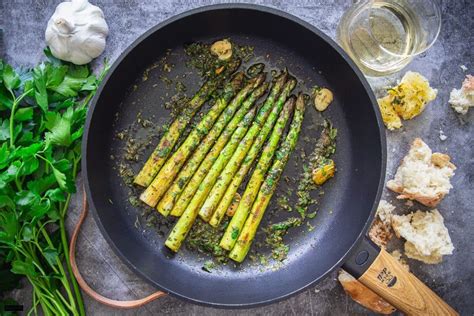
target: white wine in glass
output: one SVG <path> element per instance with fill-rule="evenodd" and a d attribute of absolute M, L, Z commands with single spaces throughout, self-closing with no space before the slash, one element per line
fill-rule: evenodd
<path fill-rule="evenodd" d="M 398 71 L 407 65 L 413 57 L 427 50 L 435 41 L 439 33 L 441 24 L 441 17 L 439 7 L 435 0 L 360 0 L 355 3 L 343 16 L 338 28 L 338 40 L 340 44 L 367 76 L 379 76 L 388 74 Z"/>

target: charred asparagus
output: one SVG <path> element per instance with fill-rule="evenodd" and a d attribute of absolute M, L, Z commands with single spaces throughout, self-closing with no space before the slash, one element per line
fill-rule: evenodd
<path fill-rule="evenodd" d="M 225 79 L 226 75 L 233 73 L 240 65 L 240 61 L 236 61 L 227 64 L 220 76 L 205 82 L 199 90 L 189 102 L 188 105 L 181 115 L 173 121 L 167 132 L 163 135 L 159 143 L 154 150 L 139 173 L 134 179 L 134 183 L 141 186 L 146 187 L 151 183 L 167 159 L 177 141 L 194 115 L 208 99 L 216 89 L 221 80 Z"/>
<path fill-rule="evenodd" d="M 291 79 L 286 83 L 284 88 L 276 103 L 274 102 L 269 106 L 273 106 L 271 112 L 263 107 L 260 113 L 266 115 L 258 116 L 245 136 L 236 149 L 228 159 L 221 159 L 221 164 L 215 163 L 212 167 L 209 174 L 203 182 L 203 193 L 193 199 L 200 199 L 199 203 L 202 207 L 199 212 L 200 217 L 207 222 L 212 215 L 214 210 L 224 193 L 233 176 L 239 167 L 242 161 L 259 134 L 262 133 L 263 139 L 266 138 L 287 98 L 296 84 L 295 80 Z M 212 192 L 208 195 L 212 187 Z M 262 112 L 262 110 L 266 110 L 266 112 Z M 265 122 L 269 122 L 268 126 Z M 197 194 L 201 193 L 198 190 Z"/>
<path fill-rule="evenodd" d="M 186 160 L 193 152 L 201 140 L 208 132 L 222 111 L 227 107 L 228 103 L 240 88 L 244 78 L 244 74 L 240 72 L 236 74 L 232 80 L 225 86 L 222 96 L 218 98 L 213 106 L 192 131 L 181 145 L 166 162 L 162 167 L 154 179 L 145 191 L 141 194 L 140 199 L 151 207 L 155 207 Z"/>
<path fill-rule="evenodd" d="M 266 139 L 273 127 L 287 99 L 288 95 L 282 94 L 279 98 L 261 129 L 259 129 L 256 133 L 252 134 L 253 130 L 249 130 L 249 131 L 228 163 L 215 184 L 200 210 L 199 214 L 202 219 L 206 221 L 209 221 L 214 212 L 225 193 L 229 185 L 235 178 L 234 176 L 239 169 L 241 164 L 251 165 L 258 154 Z M 291 86 L 296 84 L 296 81 L 292 80 L 286 84 Z M 218 216 L 222 215 L 226 212 L 224 212 Z"/>
<path fill-rule="evenodd" d="M 198 212 L 196 211 L 197 207 L 193 208 L 187 207 L 184 211 L 178 221 L 173 228 L 165 243 L 167 247 L 176 252 L 178 251 L 180 247 L 182 242 L 185 238 L 191 227 L 194 221 L 197 216 Z M 230 143 L 236 140 L 239 142 L 244 135 L 251 123 L 254 115 L 255 115 L 256 109 L 254 108 L 249 111 L 233 134 L 231 140 L 228 142 Z"/>
<path fill-rule="evenodd" d="M 259 189 L 258 193 L 249 215 L 247 218 L 240 234 L 238 231 L 234 232 L 232 238 L 238 236 L 237 242 L 230 252 L 229 257 L 233 260 L 241 263 L 247 254 L 261 220 L 275 190 L 279 179 L 288 160 L 291 153 L 294 149 L 296 145 L 304 115 L 304 97 L 300 94 L 298 100 L 294 118 L 291 124 L 290 130 L 284 142 L 275 155 L 275 158 L 267 174 L 263 183 Z M 231 230 L 235 228 L 229 226 Z"/>
<path fill-rule="evenodd" d="M 201 165 L 196 173 L 186 186 L 179 198 L 179 199 L 171 212 L 172 215 L 179 216 L 184 212 L 184 210 L 188 205 L 198 189 L 201 183 L 207 175 L 218 157 L 220 152 L 224 146 L 218 141 Z M 268 114 L 273 102 L 278 96 L 284 85 L 287 77 L 286 72 L 279 77 L 274 85 L 270 94 L 258 114 L 256 120 L 262 121 L 263 115 Z M 236 144 L 231 151 L 229 149 L 228 155 L 231 155 L 235 149 Z M 218 144 L 220 146 L 219 150 L 214 150 Z"/>
<path fill-rule="evenodd" d="M 258 155 L 266 137 L 261 132 L 256 141 L 255 141 L 241 165 L 239 169 L 232 178 L 224 194 L 212 216 L 209 222 L 211 226 L 215 227 L 218 226 L 230 205 L 240 185 L 250 169 L 251 166 Z M 280 139 L 285 129 L 286 124 L 294 108 L 295 98 L 292 97 L 287 100 L 283 109 L 273 129 L 268 142 L 263 151 L 257 167 L 266 171 L 277 148 Z M 211 193 L 215 193 L 214 189 Z"/>
<path fill-rule="evenodd" d="M 258 91 L 254 93 L 254 97 L 247 99 L 244 103 L 244 99 L 265 80 L 265 75 L 263 74 L 250 81 L 237 95 L 222 114 L 209 133 L 204 139 L 180 172 L 175 179 L 173 183 L 158 203 L 157 210 L 166 217 L 173 208 L 177 199 L 202 162 L 208 152 L 212 148 L 218 154 L 244 117 L 253 105 Z M 239 107 L 241 108 L 234 115 L 235 110 Z"/>

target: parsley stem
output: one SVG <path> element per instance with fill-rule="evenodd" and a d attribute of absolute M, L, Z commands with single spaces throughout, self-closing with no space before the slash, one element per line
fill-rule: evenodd
<path fill-rule="evenodd" d="M 59 257 L 56 258 L 56 263 L 59 269 L 60 275 L 62 276 L 60 279 L 68 296 L 69 302 L 70 303 L 66 305 L 73 311 L 76 311 L 76 306 L 75 301 L 73 295 L 71 291 L 71 286 Z M 39 220 L 38 223 L 40 227 L 41 232 L 49 246 L 54 249 L 54 246 L 49 236 L 44 227 Z M 55 268 L 53 264 L 49 264 L 55 272 L 59 274 L 57 269 Z M 40 246 L 37 243 L 37 247 L 41 250 Z"/>
<path fill-rule="evenodd" d="M 34 312 L 36 316 L 37 314 L 37 306 L 39 303 L 37 299 L 37 296 L 36 291 L 33 291 L 32 296 L 32 302 L 33 300 L 32 306 L 27 314 L 27 316 L 29 316 Z"/>
<path fill-rule="evenodd" d="M 57 288 L 55 292 L 56 292 L 57 296 L 60 300 L 69 310 L 73 311 L 73 314 L 76 315 L 77 315 L 75 307 L 71 306 L 71 304 L 67 302 L 67 301 L 63 296 Z"/>
<path fill-rule="evenodd" d="M 10 134 L 10 147 L 13 147 L 15 138 L 14 133 L 14 117 L 16 109 L 16 108 L 23 98 L 27 96 L 33 89 L 29 89 L 18 97 L 19 98 L 14 98 L 14 100 L 10 114 L 9 128 Z M 11 96 L 14 96 L 13 92 Z"/>
<path fill-rule="evenodd" d="M 64 216 L 61 216 L 59 220 L 60 228 L 60 232 L 61 240 L 63 248 L 66 266 L 71 277 L 71 281 L 78 305 L 79 309 L 79 315 L 83 316 L 86 315 L 83 301 L 81 293 L 78 285 L 73 273 L 72 268 L 70 264 L 69 251 L 69 247 L 66 234 L 65 221 Z M 68 196 L 63 209 L 60 213 L 64 214 L 68 207 L 70 202 L 71 194 L 68 194 Z"/>
<path fill-rule="evenodd" d="M 70 262 L 69 251 L 69 246 L 66 234 L 65 221 L 65 215 L 70 203 L 71 195 L 69 193 L 62 209 L 60 213 L 60 220 L 59 218 L 61 240 L 63 247 L 64 255 L 66 266 L 68 270 L 76 297 L 76 300 L 78 304 L 79 310 L 79 315 L 85 316 L 86 314 L 82 297 L 78 284 L 74 276 Z M 77 174 L 78 164 L 80 160 L 80 157 L 74 160 L 72 174 L 73 178 L 75 179 Z"/>
<path fill-rule="evenodd" d="M 16 178 L 15 177 L 15 181 L 14 181 L 16 186 L 18 190 L 18 191 L 22 191 L 22 189 L 21 182 Z"/>
<path fill-rule="evenodd" d="M 33 290 L 36 295 L 35 295 L 37 298 L 43 312 L 45 316 L 51 315 L 50 308 L 52 311 L 52 308 L 50 304 L 46 300 L 42 299 L 42 294 L 40 293 L 40 289 L 35 283 L 31 277 L 27 276 L 27 277 L 29 281 L 33 286 Z M 35 314 L 37 314 L 36 311 L 36 305 L 38 304 L 37 302 L 34 306 Z"/>

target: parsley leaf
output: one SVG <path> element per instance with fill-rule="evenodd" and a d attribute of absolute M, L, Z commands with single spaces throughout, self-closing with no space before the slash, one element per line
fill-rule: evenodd
<path fill-rule="evenodd" d="M 44 112 L 46 112 L 48 108 L 48 96 L 46 88 L 46 80 L 45 76 L 46 76 L 44 69 L 44 64 L 43 64 L 38 67 L 36 67 L 33 71 L 34 84 L 35 88 L 34 93 L 35 99 L 37 103 L 43 111 Z"/>
<path fill-rule="evenodd" d="M 15 70 L 0 59 L 0 281 L 0 290 L 5 289 L 5 282 L 9 282 L 11 286 L 15 284 L 18 275 L 28 275 L 36 294 L 39 306 L 44 306 L 45 300 L 54 307 L 49 313 L 60 311 L 65 314 L 74 314 L 73 306 L 82 307 L 83 303 L 79 296 L 74 295 L 74 290 L 70 285 L 70 276 L 56 267 L 64 262 L 64 253 L 68 248 L 67 240 L 60 236 L 65 236 L 65 218 L 69 205 L 71 194 L 76 191 L 74 182 L 80 161 L 81 138 L 88 105 L 105 71 L 97 78 L 89 72 L 89 66 L 77 66 L 55 59 L 48 49 L 44 51 L 50 61 L 42 63 L 33 68 L 20 68 Z"/>
<path fill-rule="evenodd" d="M 0 85 L 0 111 L 4 110 L 11 109 L 13 102 L 11 98 L 11 95 L 3 85 Z"/>
<path fill-rule="evenodd" d="M 5 119 L 2 122 L 0 118 L 1 125 L 0 123 L 0 141 L 2 141 L 6 140 L 10 138 L 9 121 L 9 119 Z"/>
<path fill-rule="evenodd" d="M 58 85 L 50 88 L 52 90 L 66 97 L 73 97 L 77 96 L 78 92 L 81 88 L 83 85 L 85 81 L 83 78 L 75 78 L 68 75 L 66 75 L 63 81 Z"/>
<path fill-rule="evenodd" d="M 15 71 L 10 65 L 7 64 L 3 66 L 3 73 L 2 80 L 3 78 L 3 83 L 8 90 L 12 91 L 20 86 L 21 81 L 18 75 Z"/>
<path fill-rule="evenodd" d="M 13 261 L 11 271 L 16 274 L 20 274 L 25 275 L 32 277 L 36 276 L 37 274 L 35 270 L 34 266 L 32 262 L 32 259 L 27 259 L 27 261 L 25 262 L 18 260 Z"/>
<path fill-rule="evenodd" d="M 25 108 L 16 109 L 18 110 L 15 112 L 14 119 L 17 121 L 22 121 L 31 120 L 33 116 L 33 108 L 31 107 L 27 107 Z"/>
<path fill-rule="evenodd" d="M 46 115 L 46 119 L 45 126 L 50 132 L 46 134 L 46 140 L 51 143 L 55 145 L 69 146 L 72 142 L 71 133 L 71 120 L 70 115 L 62 115 L 57 112 L 47 112 Z"/>

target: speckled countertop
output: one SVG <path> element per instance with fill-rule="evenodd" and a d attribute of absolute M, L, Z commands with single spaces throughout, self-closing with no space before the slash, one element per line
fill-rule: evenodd
<path fill-rule="evenodd" d="M 448 152 L 458 168 L 452 182 L 454 188 L 439 206 L 456 249 L 452 256 L 447 256 L 440 265 L 425 265 L 413 260 L 408 260 L 412 271 L 416 275 L 463 315 L 472 315 L 474 311 L 474 211 L 474 141 L 473 109 L 467 116 L 459 116 L 448 106 L 449 92 L 454 86 L 458 89 L 465 75 L 474 72 L 473 45 L 474 1 L 443 1 L 442 5 L 443 26 L 438 40 L 430 50 L 415 59 L 406 69 L 420 72 L 429 79 L 431 85 L 439 90 L 438 96 L 420 117 L 404 123 L 404 130 L 397 132 L 387 132 L 388 148 L 388 179 L 392 176 L 401 158 L 406 152 L 411 141 L 418 136 L 422 137 L 434 151 Z M 88 217 L 79 240 L 78 262 L 87 281 L 102 294 L 115 299 L 127 299 L 138 298 L 154 291 L 152 287 L 130 271 L 113 252 L 99 231 L 93 219 Z M 48 0 L 10 0 L 0 2 L 0 27 L 3 31 L 0 41 L 0 52 L 7 61 L 16 65 L 32 65 L 42 59 L 43 37 L 45 26 L 58 1 Z M 150 27 L 174 15 L 192 8 L 219 2 L 215 1 L 181 0 L 146 1 L 132 0 L 97 0 L 92 2 L 103 8 L 111 30 L 105 55 L 113 61 L 125 48 Z M 361 315 L 369 313 L 345 295 L 340 285 L 335 281 L 336 272 L 315 287 L 285 301 L 269 306 L 243 311 L 224 311 L 229 315 L 292 315 Z M 334 38 L 338 22 L 343 12 L 351 4 L 351 0 L 325 1 L 320 0 L 304 1 L 269 1 L 261 0 L 254 3 L 277 8 L 292 14 L 314 25 Z M 86 310 L 92 315 L 178 314 L 187 315 L 196 314 L 217 315 L 225 312 L 187 303 L 171 297 L 166 297 L 135 310 L 119 311 L 99 304 L 85 295 Z M 387 77 L 369 80 L 376 93 L 386 86 L 394 83 L 403 76 L 403 72 Z M 26 286 L 11 294 L 27 308 L 31 303 L 30 289 Z M 69 228 L 76 222 L 80 209 L 80 196 L 76 195 L 72 202 L 69 219 Z M 407 207 L 396 201 L 393 193 L 385 191 L 384 198 L 395 203 L 402 212 L 408 212 Z M 448 138 L 444 141 L 439 139 L 441 129 Z M 467 71 L 463 71 L 459 65 L 466 65 Z"/>

